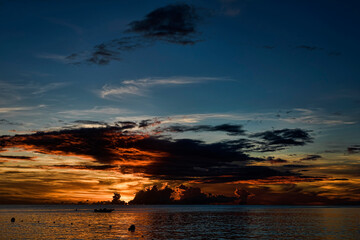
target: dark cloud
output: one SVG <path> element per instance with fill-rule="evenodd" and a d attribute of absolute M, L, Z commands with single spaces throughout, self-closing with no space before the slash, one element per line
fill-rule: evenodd
<path fill-rule="evenodd" d="M 85 156 L 90 156 L 100 163 L 105 164 L 113 163 L 115 161 L 127 161 L 132 159 L 135 160 L 138 156 L 140 160 L 144 155 L 137 156 L 127 147 L 121 150 L 124 151 L 116 151 L 117 148 L 125 147 L 128 142 L 135 141 L 139 136 L 128 136 L 122 132 L 122 129 L 118 127 L 101 127 L 99 128 L 86 128 L 68 129 L 50 132 L 39 132 L 29 135 L 17 135 L 6 141 L 0 140 L 0 143 L 5 144 L 4 148 L 11 145 L 33 149 L 38 152 L 48 154 L 76 155 Z"/>
<path fill-rule="evenodd" d="M 161 123 L 162 122 L 156 119 L 145 119 L 147 120 L 142 120 L 140 121 L 138 126 L 141 128 L 146 128 L 148 127 L 157 125 Z"/>
<path fill-rule="evenodd" d="M 323 50 L 323 48 L 318 47 L 314 46 L 304 45 L 299 45 L 294 48 L 302 49 L 310 51 L 321 50 Z"/>
<path fill-rule="evenodd" d="M 304 161 L 311 160 L 312 161 L 317 160 L 322 158 L 322 156 L 318 155 L 307 155 L 307 156 L 299 160 Z"/>
<path fill-rule="evenodd" d="M 295 47 L 295 48 L 299 49 L 303 49 L 309 51 L 313 51 L 324 50 L 324 48 L 319 47 L 315 46 L 303 45 L 299 45 Z M 342 54 L 341 52 L 337 51 L 329 51 L 328 54 L 330 56 L 341 56 Z"/>
<path fill-rule="evenodd" d="M 119 54 L 119 52 L 112 50 L 111 49 L 109 46 L 103 43 L 104 44 L 100 44 L 94 47 L 91 57 L 86 60 L 90 63 L 101 65 L 105 65 L 107 64 L 112 60 L 120 60 L 122 59 L 118 56 Z"/>
<path fill-rule="evenodd" d="M 235 182 L 245 180 L 251 180 L 266 179 L 274 177 L 283 177 L 298 176 L 300 175 L 286 170 L 280 170 L 281 168 L 277 169 L 273 167 L 259 166 L 247 166 L 245 167 L 236 167 L 225 169 L 218 169 L 218 171 L 212 174 L 213 176 L 204 177 L 197 182 L 208 183 L 224 183 Z M 304 180 L 297 177 L 294 181 L 302 181 Z"/>
<path fill-rule="evenodd" d="M 126 174 L 141 174 L 152 179 L 193 181 L 211 183 L 230 182 L 251 179 L 261 179 L 276 176 L 298 176 L 300 174 L 278 168 L 262 166 L 252 166 L 253 162 L 268 160 L 251 156 L 244 151 L 250 151 L 254 146 L 251 140 L 241 139 L 211 143 L 190 139 L 174 139 L 159 135 L 151 135 L 137 131 L 127 131 L 127 126 L 132 127 L 136 124 L 132 122 L 118 122 L 119 126 L 92 128 L 86 128 L 68 129 L 50 132 L 39 132 L 27 135 L 4 136 L 0 137 L 0 147 L 5 148 L 17 147 L 45 154 L 58 154 L 68 156 L 79 156 L 90 157 L 103 166 L 60 166 L 56 167 L 68 167 L 97 170 L 116 170 Z M 266 139 L 264 143 L 277 148 L 294 145 L 301 145 L 310 138 L 306 133 L 299 129 L 292 130 L 287 129 L 261 133 L 256 136 Z M 137 126 L 147 127 L 152 124 L 158 124 L 156 120 L 149 121 L 141 122 Z M 112 166 L 119 164 L 120 168 Z"/>
<path fill-rule="evenodd" d="M 277 164 L 286 163 L 289 161 L 279 158 L 277 158 L 270 156 L 265 159 L 270 162 L 272 164 Z"/>
<path fill-rule="evenodd" d="M 295 164 L 286 164 L 288 165 L 283 165 L 283 167 L 290 168 L 306 168 L 311 167 L 309 165 Z"/>
<path fill-rule="evenodd" d="M 31 160 L 29 161 L 33 160 L 33 157 L 25 156 L 14 156 L 4 155 L 0 155 L 0 158 L 12 159 L 17 160 Z"/>
<path fill-rule="evenodd" d="M 8 120 L 4 119 L 0 119 L 0 125 L 12 125 L 19 126 L 23 125 L 23 124 L 15 122 L 12 122 Z"/>
<path fill-rule="evenodd" d="M 84 120 L 78 120 L 74 121 L 74 123 L 79 124 L 83 124 L 96 125 L 100 125 L 107 126 L 108 124 L 104 122 L 100 121 Z"/>
<path fill-rule="evenodd" d="M 133 129 L 137 127 L 141 129 L 144 129 L 149 127 L 153 127 L 157 125 L 161 124 L 161 121 L 155 118 L 154 119 L 150 119 L 142 120 L 138 122 L 132 121 L 118 121 L 114 123 L 114 125 L 122 130 L 131 129 Z"/>
<path fill-rule="evenodd" d="M 76 64 L 85 63 L 101 65 L 106 65 L 112 61 L 120 61 L 122 53 L 150 46 L 157 41 L 162 41 L 174 44 L 187 45 L 191 45 L 200 41 L 197 29 L 197 24 L 201 18 L 198 9 L 191 5 L 180 3 L 178 4 L 172 4 L 156 9 L 148 14 L 141 20 L 130 22 L 127 30 L 123 32 L 124 36 L 95 46 L 90 52 L 74 53 L 65 58 L 70 62 Z"/>
<path fill-rule="evenodd" d="M 225 141 L 216 143 L 208 144 L 198 140 L 186 139 L 179 139 L 175 140 L 156 137 L 148 137 L 136 142 L 136 147 L 145 151 L 152 151 L 166 153 L 163 157 L 158 158 L 148 166 L 141 166 L 137 167 L 132 165 L 128 166 L 126 164 L 122 165 L 121 170 L 124 173 L 134 173 L 141 172 L 156 179 L 169 180 L 194 180 L 208 182 L 224 182 L 233 181 L 241 179 L 249 179 L 260 178 L 277 175 L 292 175 L 289 173 L 283 173 L 266 167 L 254 166 L 239 166 L 238 162 L 246 163 L 253 160 L 255 161 L 259 160 L 241 152 L 241 145 L 232 145 Z"/>
<path fill-rule="evenodd" d="M 308 143 L 312 143 L 312 138 L 309 133 L 310 132 L 305 130 L 299 129 L 283 129 L 277 130 L 268 131 L 257 133 L 250 135 L 250 137 L 263 139 L 263 142 L 258 142 L 260 145 L 258 149 L 260 151 L 266 152 L 267 151 L 275 151 L 284 149 L 290 146 L 302 146 Z"/>
<path fill-rule="evenodd" d="M 115 165 L 107 164 L 103 164 L 105 165 L 52 165 L 52 167 L 57 168 L 72 169 L 76 169 L 93 170 L 101 170 L 99 171 L 108 170 L 119 170 L 119 166 Z"/>
<path fill-rule="evenodd" d="M 136 122 L 128 121 L 117 121 L 116 123 L 115 121 L 115 126 L 120 127 L 120 128 L 125 130 L 126 129 L 132 129 L 136 127 L 137 127 L 138 124 Z"/>
<path fill-rule="evenodd" d="M 66 57 L 66 60 L 74 64 L 79 64 L 84 63 L 102 65 L 106 65 L 112 61 L 119 61 L 123 59 L 120 57 L 124 52 L 128 52 L 139 48 L 151 46 L 154 42 L 144 40 L 143 37 L 137 36 L 126 36 L 96 45 L 91 51 L 87 52 L 74 53 Z"/>
<path fill-rule="evenodd" d="M 196 132 L 211 131 L 221 131 L 225 132 L 229 135 L 244 135 L 245 131 L 242 129 L 242 125 L 225 124 L 213 126 L 208 125 L 190 126 L 180 125 L 176 125 L 170 126 L 162 130 L 167 131 L 174 132 L 178 132 L 178 133 L 191 131 Z"/>
<path fill-rule="evenodd" d="M 193 6 L 186 4 L 175 4 L 162 7 L 157 9 L 153 11 L 146 15 L 144 19 L 139 21 L 134 21 L 129 24 L 129 28 L 127 32 L 140 34 L 145 38 L 160 40 L 172 43 L 181 44 L 194 44 L 199 40 L 193 37 L 197 34 L 196 25 L 200 18 L 196 10 Z"/>
<path fill-rule="evenodd" d="M 332 51 L 328 53 L 330 56 L 340 56 L 343 54 L 341 52 L 337 51 Z"/>
<path fill-rule="evenodd" d="M 360 153 L 360 145 L 353 145 L 347 148 L 348 155 L 349 154 L 353 154 Z"/>
<path fill-rule="evenodd" d="M 321 47 L 306 45 L 298 45 L 294 47 L 290 46 L 290 48 L 295 49 L 300 49 L 311 52 L 320 51 L 322 50 L 327 51 L 327 55 L 332 56 L 341 56 L 342 54 L 342 52 L 337 51 L 333 51 L 325 49 Z M 277 47 L 270 45 L 263 45 L 262 48 L 264 49 L 271 50 Z M 280 114 L 277 114 L 276 117 L 280 117 Z M 292 111 L 288 111 L 287 114 L 291 112 Z"/>
<path fill-rule="evenodd" d="M 324 190 L 317 192 L 312 189 L 302 188 L 294 184 L 284 184 L 284 185 L 277 186 L 281 188 L 276 190 L 266 187 L 259 187 L 251 188 L 251 192 L 255 195 L 250 199 L 248 200 L 248 204 L 257 204 L 276 205 L 334 205 L 347 204 L 349 205 L 354 204 L 356 205 L 360 203 L 359 199 L 351 199 L 349 194 L 348 196 L 339 194 L 334 195 L 330 197 L 325 196 L 325 193 L 331 193 Z M 358 192 L 359 189 L 358 185 L 354 188 L 354 185 L 350 186 L 348 184 L 344 184 L 349 190 L 351 187 Z"/>

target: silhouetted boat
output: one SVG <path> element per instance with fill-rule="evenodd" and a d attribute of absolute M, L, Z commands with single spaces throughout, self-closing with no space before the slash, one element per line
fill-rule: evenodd
<path fill-rule="evenodd" d="M 111 212 L 115 209 L 110 209 L 105 208 L 101 209 L 94 209 L 94 212 L 96 212 L 109 213 Z"/>

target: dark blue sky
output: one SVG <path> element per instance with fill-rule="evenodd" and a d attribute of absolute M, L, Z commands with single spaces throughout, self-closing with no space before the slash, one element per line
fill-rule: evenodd
<path fill-rule="evenodd" d="M 37 110 L 43 126 L 51 123 L 48 117 L 63 118 L 72 116 L 58 116 L 58 112 L 99 108 L 120 108 L 135 115 L 167 116 L 206 113 L 247 113 L 289 111 L 297 108 L 319 111 L 329 117 L 336 112 L 338 118 L 354 121 L 359 118 L 359 107 L 360 71 L 358 67 L 359 43 L 359 17 L 356 10 L 359 5 L 357 1 L 349 1 L 345 4 L 340 1 L 206 1 L 186 2 L 194 4 L 200 18 L 195 24 L 198 42 L 193 45 L 184 45 L 155 40 L 150 45 L 119 53 L 120 61 L 110 61 L 108 65 L 86 64 L 74 65 L 63 59 L 73 53 L 85 53 L 91 51 L 94 46 L 129 35 L 123 31 L 128 29 L 131 22 L 143 19 L 146 14 L 173 1 L 109 1 L 101 4 L 97 1 L 30 1 L 3 1 L 1 5 L 1 64 L 0 69 L 2 88 L 2 107 L 25 107 L 32 108 L 45 105 Z M 102 97 L 98 94 L 106 85 L 107 89 L 122 87 L 122 81 L 174 77 L 195 78 L 190 84 L 160 84 L 144 87 L 139 94 L 112 94 Z M 16 118 L 26 118 L 17 110 Z M 14 113 L 5 118 L 15 119 Z M 90 119 L 100 116 L 83 116 Z M 210 81 L 201 78 L 215 78 Z"/>

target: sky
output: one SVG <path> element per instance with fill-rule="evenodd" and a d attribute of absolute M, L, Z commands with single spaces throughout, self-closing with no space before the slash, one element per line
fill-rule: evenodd
<path fill-rule="evenodd" d="M 131 201 L 137 192 L 155 185 L 160 189 L 173 189 L 174 199 L 180 199 L 192 194 L 233 197 L 245 192 L 248 204 L 360 204 L 360 78 L 359 58 L 360 53 L 359 2 L 330 0 L 302 1 L 253 0 L 143 1 L 41 1 L 2 0 L 0 4 L 0 179 L 0 204 L 30 203 L 93 202 L 110 200 L 114 192 L 120 193 L 122 200 Z"/>

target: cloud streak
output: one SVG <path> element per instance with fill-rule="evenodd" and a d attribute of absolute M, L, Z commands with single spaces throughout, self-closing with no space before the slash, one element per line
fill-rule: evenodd
<path fill-rule="evenodd" d="M 37 98 L 42 95 L 51 91 L 68 86 L 70 83 L 62 82 L 57 82 L 45 83 L 24 81 L 14 82 L 0 81 L 0 99 L 1 103 L 9 105 L 24 99 Z"/>
<path fill-rule="evenodd" d="M 324 49 L 316 46 L 303 45 L 299 45 L 295 47 L 298 49 L 303 49 L 309 51 L 322 50 Z"/>
<path fill-rule="evenodd" d="M 304 161 L 314 161 L 322 158 L 322 156 L 318 155 L 307 155 L 307 156 L 299 160 Z"/>
<path fill-rule="evenodd" d="M 213 126 L 207 125 L 190 126 L 180 125 L 174 125 L 164 128 L 163 131 L 176 132 L 174 133 L 193 132 L 207 132 L 205 131 L 214 132 L 221 131 L 225 132 L 229 135 L 234 135 L 232 136 L 240 135 L 244 135 L 245 131 L 243 130 L 241 125 L 226 124 L 222 124 L 222 125 Z"/>
<path fill-rule="evenodd" d="M 197 84 L 209 81 L 226 81 L 230 80 L 226 78 L 204 77 L 188 77 L 184 76 L 184 77 L 178 76 L 180 77 L 158 78 L 147 78 L 135 80 L 126 80 L 122 82 L 121 86 L 117 86 L 104 85 L 102 89 L 99 92 L 99 96 L 106 99 L 109 98 L 122 98 L 130 95 L 145 96 L 147 91 L 152 88 L 161 86 L 165 87 L 194 84 Z"/>
<path fill-rule="evenodd" d="M 39 106 L 29 107 L 8 107 L 0 108 L 0 113 L 9 113 L 21 111 L 30 111 L 32 110 L 47 107 L 44 105 L 37 105 Z"/>
<path fill-rule="evenodd" d="M 257 133 L 250 135 L 250 137 L 259 138 L 263 140 L 259 149 L 261 151 L 275 151 L 282 150 L 290 146 L 302 146 L 308 143 L 311 143 L 313 139 L 310 135 L 308 131 L 300 129 L 283 129 L 281 130 L 274 130 Z"/>

